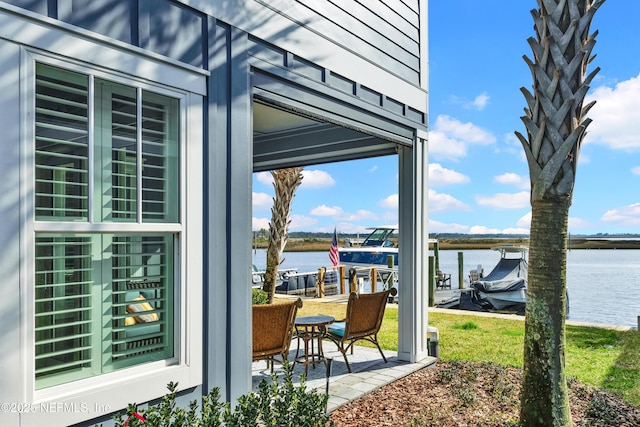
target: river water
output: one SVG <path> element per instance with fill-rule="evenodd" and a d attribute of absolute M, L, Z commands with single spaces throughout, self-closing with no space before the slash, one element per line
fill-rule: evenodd
<path fill-rule="evenodd" d="M 570 250 L 567 255 L 567 284 L 570 306 L 569 320 L 624 326 L 637 326 L 640 313 L 640 250 Z M 451 274 L 453 288 L 458 286 L 458 253 L 462 252 L 463 262 L 463 283 L 467 287 L 469 271 L 481 265 L 486 276 L 499 260 L 499 252 L 491 250 L 440 250 L 440 269 L 445 273 Z M 297 268 L 298 272 L 316 272 L 319 267 L 331 265 L 327 252 L 284 252 L 282 268 Z M 253 264 L 260 268 L 265 267 L 266 251 L 257 249 L 253 254 Z"/>

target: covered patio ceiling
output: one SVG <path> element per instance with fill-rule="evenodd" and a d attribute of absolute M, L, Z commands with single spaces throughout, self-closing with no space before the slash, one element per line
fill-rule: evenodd
<path fill-rule="evenodd" d="M 398 142 L 373 135 L 374 131 L 350 128 L 343 124 L 332 123 L 329 117 L 314 117 L 313 114 L 267 103 L 256 99 L 253 104 L 253 158 L 254 172 L 264 171 L 297 166 L 303 166 L 395 154 Z"/>

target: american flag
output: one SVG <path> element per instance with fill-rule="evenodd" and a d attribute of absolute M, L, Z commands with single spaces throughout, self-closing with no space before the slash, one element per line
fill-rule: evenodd
<path fill-rule="evenodd" d="M 332 242 L 329 253 L 329 257 L 333 265 L 333 266 L 337 266 L 339 264 L 338 243 L 338 242 L 336 230 L 334 227 L 334 230 Z"/>

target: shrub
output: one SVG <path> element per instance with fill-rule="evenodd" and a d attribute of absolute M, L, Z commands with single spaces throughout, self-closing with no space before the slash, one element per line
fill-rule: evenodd
<path fill-rule="evenodd" d="M 268 293 L 260 289 L 254 288 L 252 288 L 252 304 L 254 305 L 258 305 L 267 304 L 268 302 Z"/>
<path fill-rule="evenodd" d="M 146 409 L 138 409 L 135 403 L 128 405 L 125 413 L 114 416 L 116 427 L 234 427 L 238 426 L 249 427 L 255 426 L 302 427 L 330 427 L 334 425 L 326 411 L 328 396 L 306 388 L 304 376 L 299 386 L 293 384 L 292 368 L 289 363 L 285 362 L 284 380 L 278 384 L 278 375 L 273 372 L 271 385 L 264 379 L 259 385 L 257 392 L 251 392 L 239 398 L 236 407 L 232 409 L 228 402 L 220 403 L 220 388 L 215 388 L 208 394 L 202 398 L 202 407 L 199 411 L 197 401 L 192 401 L 187 409 L 175 406 L 177 383 L 169 383 L 167 387 L 169 391 L 157 406 L 151 406 Z"/>

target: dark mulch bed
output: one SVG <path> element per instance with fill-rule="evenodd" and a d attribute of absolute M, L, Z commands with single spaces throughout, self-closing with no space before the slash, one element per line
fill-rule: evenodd
<path fill-rule="evenodd" d="M 435 368 L 426 368 L 409 375 L 339 408 L 330 415 L 337 427 L 368 427 L 385 426 L 440 427 L 469 426 L 496 427 L 517 426 L 522 375 L 522 370 L 479 363 L 438 363 Z M 614 395 L 600 391 L 571 380 L 569 380 L 572 417 L 575 427 L 640 427 L 640 408 L 629 405 Z"/>

